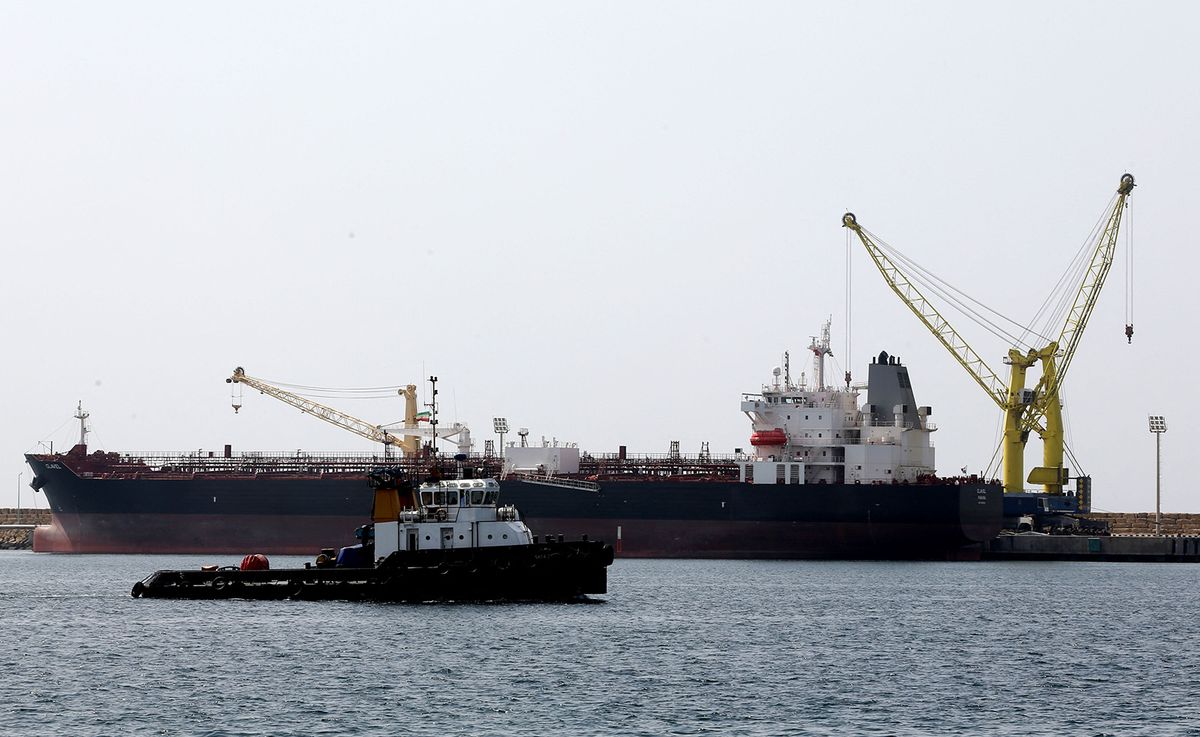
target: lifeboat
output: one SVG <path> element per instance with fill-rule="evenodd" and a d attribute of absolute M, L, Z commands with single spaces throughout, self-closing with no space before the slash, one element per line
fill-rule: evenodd
<path fill-rule="evenodd" d="M 757 431 L 751 435 L 750 442 L 751 446 L 780 446 L 786 444 L 787 439 L 785 432 L 781 429 L 771 429 L 773 430 Z"/>

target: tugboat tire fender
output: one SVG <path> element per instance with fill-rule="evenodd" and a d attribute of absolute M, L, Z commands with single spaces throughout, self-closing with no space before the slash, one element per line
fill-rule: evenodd
<path fill-rule="evenodd" d="M 134 598 L 140 598 L 143 594 L 145 589 L 145 585 L 140 580 L 134 584 L 132 588 L 131 595 Z"/>
<path fill-rule="evenodd" d="M 436 514 L 436 519 L 443 522 L 448 520 L 448 514 L 447 510 L 443 509 L 439 509 Z"/>
<path fill-rule="evenodd" d="M 219 576 L 212 579 L 211 585 L 214 590 L 220 592 L 225 590 L 229 584 L 228 578 Z"/>

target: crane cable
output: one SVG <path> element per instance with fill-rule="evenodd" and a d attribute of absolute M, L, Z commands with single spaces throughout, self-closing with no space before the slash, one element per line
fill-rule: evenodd
<path fill-rule="evenodd" d="M 1133 248 L 1133 219 L 1132 210 L 1128 199 L 1125 204 L 1127 221 L 1126 230 L 1126 273 L 1125 296 L 1125 318 L 1127 329 L 1127 335 L 1131 342 L 1133 322 L 1133 279 L 1134 271 Z"/>
<path fill-rule="evenodd" d="M 898 265 L 903 264 L 908 270 L 900 269 L 905 276 L 939 297 L 956 310 L 994 336 L 1005 342 L 1032 347 L 1024 340 L 1002 326 L 999 321 L 1007 322 L 1027 334 L 1033 332 L 1031 328 L 1016 321 L 967 294 L 880 239 L 873 233 L 863 228 L 873 241 Z M 985 316 L 985 311 L 997 317 L 1000 321 L 991 319 Z M 982 309 L 970 307 L 972 303 Z"/>
<path fill-rule="evenodd" d="M 1109 214 L 1118 195 L 1114 195 L 1104 207 L 1091 229 L 1031 320 L 1031 324 L 1042 326 L 1044 332 L 1055 330 L 1054 326 L 1065 323 L 1067 314 L 1073 304 L 1073 300 L 1091 263 L 1091 255 L 1095 249 L 1095 244 L 1101 235 Z M 1053 309 L 1049 308 L 1053 302 Z"/>
<path fill-rule="evenodd" d="M 969 306 L 968 302 L 973 303 L 1003 320 L 1023 330 L 1029 329 L 1025 326 L 1012 320 L 998 311 L 977 300 L 925 268 L 890 245 L 884 244 L 881 249 L 887 251 L 891 257 L 907 266 L 912 272 L 905 272 L 905 275 L 934 293 L 956 310 L 1000 339 L 1015 343 L 1021 342 L 1015 335 L 1009 332 L 994 321 L 984 316 L 982 312 Z"/>
<path fill-rule="evenodd" d="M 294 384 L 267 379 L 261 379 L 263 382 L 286 389 L 292 393 L 307 398 L 328 398 L 335 399 L 368 400 L 392 398 L 405 387 L 399 385 L 391 386 L 348 388 L 325 387 Z"/>
<path fill-rule="evenodd" d="M 851 381 L 851 369 L 852 365 L 851 356 L 851 338 L 852 322 L 851 318 L 852 300 L 851 296 L 852 288 L 852 247 L 851 232 L 849 228 L 844 228 L 846 241 L 845 272 L 845 324 L 845 381 L 848 389 Z"/>

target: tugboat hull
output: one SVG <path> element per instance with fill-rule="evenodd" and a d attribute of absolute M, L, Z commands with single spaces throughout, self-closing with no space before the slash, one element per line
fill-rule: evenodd
<path fill-rule="evenodd" d="M 607 568 L 613 561 L 613 548 L 598 542 L 579 541 L 471 549 L 398 551 L 373 568 L 340 567 L 269 570 L 159 570 L 134 585 L 131 595 L 137 598 L 193 599 L 356 600 L 400 602 L 441 601 L 565 601 L 607 592 Z"/>

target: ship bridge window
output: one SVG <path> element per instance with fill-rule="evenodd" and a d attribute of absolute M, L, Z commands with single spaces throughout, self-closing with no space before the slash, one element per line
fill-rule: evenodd
<path fill-rule="evenodd" d="M 459 502 L 459 494 L 457 490 L 451 491 L 446 491 L 446 504 L 450 506 L 458 506 Z"/>
<path fill-rule="evenodd" d="M 421 502 L 423 506 L 432 506 L 434 502 L 433 501 L 434 494 L 430 491 L 422 491 L 421 494 Z"/>
<path fill-rule="evenodd" d="M 488 491 L 485 493 L 484 504 L 488 505 L 492 505 L 496 504 L 498 493 L 498 491 Z"/>
<path fill-rule="evenodd" d="M 484 491 L 481 489 L 473 489 L 470 494 L 470 505 L 479 505 L 483 504 L 484 496 Z"/>

